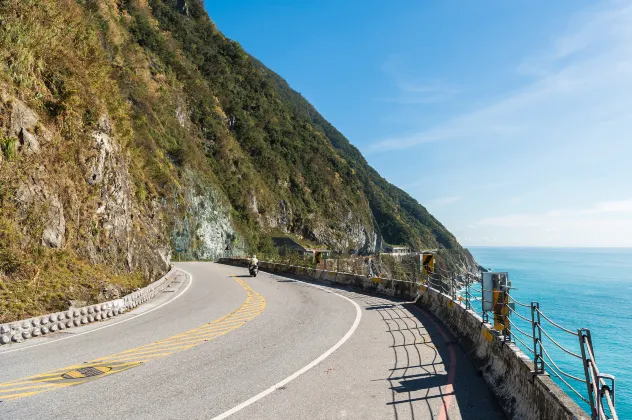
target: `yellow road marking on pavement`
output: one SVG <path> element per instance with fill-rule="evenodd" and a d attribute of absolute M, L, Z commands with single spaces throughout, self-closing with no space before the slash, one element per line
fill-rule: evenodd
<path fill-rule="evenodd" d="M 167 348 L 161 347 L 146 349 L 140 349 L 136 351 L 121 353 L 117 355 L 110 357 L 106 359 L 99 359 L 99 361 L 104 360 L 121 360 L 121 358 L 134 357 L 141 355 L 145 355 L 155 353 L 165 352 L 165 350 L 174 350 L 187 349 L 195 346 L 195 344 L 191 344 L 187 345 L 183 345 L 174 347 L 172 346 Z"/>
<path fill-rule="evenodd" d="M 115 361 L 126 361 L 124 362 L 133 361 L 137 361 L 144 362 L 151 359 L 164 357 L 172 354 L 178 351 L 174 351 L 145 355 L 141 354 L 139 355 L 135 355 L 113 359 L 109 359 L 105 361 L 100 361 L 99 363 L 109 364 Z"/>
<path fill-rule="evenodd" d="M 228 333 L 242 326 L 259 315 L 264 309 L 266 305 L 265 299 L 255 291 L 244 281 L 232 275 L 233 279 L 243 287 L 247 294 L 245 302 L 236 310 L 216 320 L 194 329 L 142 346 L 90 361 L 83 364 L 70 366 L 0 384 L 0 401 L 6 401 L 25 397 L 52 390 L 80 384 L 132 368 L 148 361 L 168 356 L 175 353 L 189 349 Z"/>
<path fill-rule="evenodd" d="M 70 372 L 63 374 L 66 376 L 71 379 L 77 379 L 85 377 L 84 375 L 77 371 L 70 371 Z"/>
<path fill-rule="evenodd" d="M 9 394 L 2 397 L 2 400 L 5 401 L 21 398 L 37 394 L 43 391 L 35 391 L 33 392 L 29 392 L 13 394 Z M 62 388 L 66 386 L 64 386 L 58 386 L 55 388 Z M 70 385 L 65 385 L 68 386 Z"/>
<path fill-rule="evenodd" d="M 33 385 L 21 387 L 13 388 L 11 389 L 12 393 L 14 391 L 18 391 L 30 389 L 34 389 L 52 387 L 58 387 L 58 385 L 54 384 L 50 384 L 42 383 L 44 384 Z"/>

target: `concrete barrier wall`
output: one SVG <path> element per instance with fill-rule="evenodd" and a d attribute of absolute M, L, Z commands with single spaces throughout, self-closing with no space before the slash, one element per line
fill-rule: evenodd
<path fill-rule="evenodd" d="M 108 319 L 124 313 L 153 298 L 172 283 L 180 271 L 173 269 L 163 277 L 147 286 L 119 299 L 78 308 L 71 308 L 66 311 L 58 312 L 4 324 L 0 324 L 0 346 L 8 344 L 12 342 L 17 343 L 35 337 Z"/>
<path fill-rule="evenodd" d="M 280 273 L 298 276 L 307 279 L 332 284 L 336 284 L 352 286 L 373 293 L 379 293 L 411 300 L 416 299 L 418 295 L 417 285 L 413 282 L 408 282 L 395 280 L 379 279 L 373 279 L 363 276 L 347 273 L 341 273 L 337 272 L 276 263 L 260 261 L 258 266 L 261 270 L 273 273 Z M 244 267 L 248 266 L 248 259 L 226 258 L 222 258 L 217 262 L 225 264 Z"/>
<path fill-rule="evenodd" d="M 347 273 L 338 273 L 260 261 L 260 268 L 266 272 L 278 273 L 331 284 L 347 285 L 365 291 L 412 300 L 435 315 L 449 330 L 465 351 L 473 365 L 477 367 L 509 418 L 520 420 L 568 420 L 589 419 L 586 413 L 558 386 L 546 375 L 534 375 L 532 361 L 517 347 L 512 343 L 506 342 L 492 329 L 490 324 L 483 323 L 482 318 L 459 302 L 437 290 L 410 282 L 382 279 L 374 279 Z M 246 266 L 246 260 L 220 259 L 219 263 Z"/>

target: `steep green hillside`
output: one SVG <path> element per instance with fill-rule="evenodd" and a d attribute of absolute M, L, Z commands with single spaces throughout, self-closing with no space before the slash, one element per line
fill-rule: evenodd
<path fill-rule="evenodd" d="M 421 205 L 404 191 L 389 183 L 372 168 L 368 164 L 358 149 L 351 144 L 341 133 L 320 115 L 316 109 L 297 92 L 293 90 L 283 79 L 276 74 L 268 70 L 266 74 L 274 83 L 281 96 L 289 103 L 296 114 L 303 117 L 324 133 L 336 150 L 352 167 L 361 183 L 377 225 L 387 243 L 396 244 L 407 244 L 416 249 L 433 248 L 460 249 L 455 237 Z M 266 69 L 262 63 L 253 58 L 253 62 L 262 69 Z"/>
<path fill-rule="evenodd" d="M 359 152 L 300 95 L 279 77 L 218 31 L 199 0 L 2 0 L 0 10 L 0 322 L 45 311 L 64 309 L 74 301 L 94 301 L 135 288 L 167 269 L 171 252 L 179 249 L 184 258 L 216 259 L 227 249 L 253 251 L 269 245 L 271 235 L 288 234 L 344 252 L 369 253 L 380 249 L 382 242 L 411 245 L 414 249 L 445 248 L 452 251 L 452 266 L 464 265 L 468 258 L 452 235 L 415 200 L 383 179 L 367 163 Z"/>
<path fill-rule="evenodd" d="M 257 60 L 249 56 L 235 43 L 223 37 L 210 22 L 201 4 L 196 1 L 156 1 L 149 1 L 162 29 L 171 32 L 190 61 L 194 63 L 211 86 L 225 112 L 236 118 L 235 136 L 271 190 L 280 180 L 272 178 L 268 175 L 298 170 L 288 178 L 291 184 L 298 184 L 292 192 L 292 198 L 301 197 L 302 203 L 317 204 L 317 208 L 323 208 L 329 199 L 343 198 L 354 204 L 358 194 L 369 203 L 371 212 L 385 240 L 390 243 L 409 244 L 415 248 L 458 247 L 457 241 L 427 210 L 404 192 L 386 181 L 370 167 L 357 149 L 316 111 L 302 96 L 290 88 L 287 83 Z M 326 193 L 322 186 L 336 185 L 339 176 L 348 189 Z M 306 185 L 312 194 L 304 194 Z M 315 211 L 308 205 L 306 210 Z"/>

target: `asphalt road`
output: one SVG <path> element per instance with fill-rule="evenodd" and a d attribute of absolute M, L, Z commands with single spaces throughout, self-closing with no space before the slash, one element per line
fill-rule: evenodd
<path fill-rule="evenodd" d="M 208 263 L 177 263 L 184 272 L 179 283 L 153 301 L 119 317 L 84 327 L 68 330 L 0 348 L 0 419 L 261 419 L 480 419 L 491 420 L 505 418 L 483 381 L 439 322 L 410 303 L 295 281 L 261 272 L 257 278 L 247 277 L 247 269 Z"/>

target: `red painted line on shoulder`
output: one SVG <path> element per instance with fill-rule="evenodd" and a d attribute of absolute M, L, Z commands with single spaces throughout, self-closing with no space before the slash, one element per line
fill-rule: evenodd
<path fill-rule="evenodd" d="M 448 378 L 445 390 L 446 396 L 442 396 L 442 408 L 438 420 L 448 420 L 448 411 L 452 401 L 454 394 L 453 386 L 456 373 L 456 357 L 453 345 L 442 326 L 435 322 L 425 309 L 418 308 L 439 332 L 444 340 L 448 345 L 450 361 L 449 360 L 450 366 L 448 372 Z"/>

